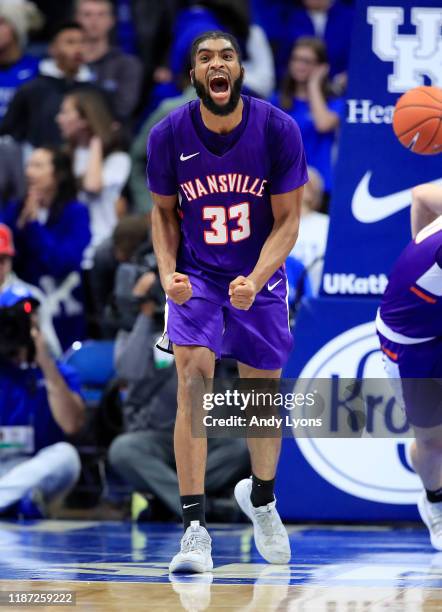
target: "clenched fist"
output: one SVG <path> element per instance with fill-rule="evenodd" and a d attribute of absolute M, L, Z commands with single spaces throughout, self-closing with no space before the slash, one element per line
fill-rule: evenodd
<path fill-rule="evenodd" d="M 187 275 L 176 272 L 169 274 L 165 280 L 165 286 L 164 288 L 167 295 L 172 301 L 179 305 L 181 305 L 188 301 L 192 296 L 192 287 Z"/>
<path fill-rule="evenodd" d="M 255 299 L 257 291 L 255 283 L 250 279 L 243 276 L 239 276 L 231 282 L 229 286 L 230 303 L 236 308 L 242 310 L 248 310 L 252 305 Z"/>

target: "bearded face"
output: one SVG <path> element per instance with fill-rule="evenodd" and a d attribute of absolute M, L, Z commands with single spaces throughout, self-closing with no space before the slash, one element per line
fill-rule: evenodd
<path fill-rule="evenodd" d="M 231 114 L 239 103 L 244 75 L 244 71 L 239 62 L 238 56 L 230 42 L 224 39 L 207 39 L 200 44 L 196 54 L 195 65 L 192 75 L 192 81 L 198 96 L 205 107 L 212 113 L 219 116 L 225 116 Z"/>

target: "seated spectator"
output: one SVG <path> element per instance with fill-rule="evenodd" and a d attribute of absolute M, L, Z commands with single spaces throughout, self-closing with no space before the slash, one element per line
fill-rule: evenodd
<path fill-rule="evenodd" d="M 95 315 L 103 337 L 114 337 L 120 326 L 118 320 L 119 314 L 116 310 L 114 291 L 117 270 L 121 264 L 130 263 L 140 267 L 146 264 L 145 260 L 153 254 L 153 247 L 148 228 L 148 220 L 146 216 L 136 215 L 127 215 L 119 221 L 111 237 L 100 244 L 95 253 L 93 264 L 90 274 L 91 293 L 93 294 Z"/>
<path fill-rule="evenodd" d="M 322 180 L 318 172 L 310 166 L 308 170 L 309 178 L 308 183 L 304 185 L 304 188 L 301 205 L 301 215 L 300 228 L 298 238 L 290 256 L 298 259 L 306 268 L 311 282 L 313 294 L 317 296 L 319 289 L 322 276 L 323 263 L 327 242 L 329 223 L 329 218 L 327 214 L 319 212 L 322 199 L 323 187 Z"/>
<path fill-rule="evenodd" d="M 280 67 L 286 66 L 289 60 L 293 43 L 302 37 L 317 37 L 323 40 L 328 52 L 330 68 L 330 75 L 342 92 L 346 85 L 346 74 L 348 69 L 354 13 L 354 8 L 342 0 L 301 0 L 301 6 L 296 6 L 296 2 L 287 3 L 283 17 L 284 21 L 279 31 L 279 46 L 276 53 L 276 65 Z"/>
<path fill-rule="evenodd" d="M 197 98 L 196 92 L 194 88 L 190 83 L 189 71 L 186 71 L 186 85 L 181 95 L 164 99 L 154 112 L 148 116 L 132 144 L 130 152 L 132 167 L 129 182 L 133 212 L 141 214 L 150 212 L 153 205 L 151 194 L 146 185 L 146 174 L 147 152 L 146 145 L 151 129 L 160 121 L 168 115 L 171 111 L 188 102 Z"/>
<path fill-rule="evenodd" d="M 142 64 L 138 58 L 124 53 L 118 49 L 110 46 L 110 33 L 115 24 L 114 10 L 111 0 L 77 0 L 76 19 L 83 28 L 85 35 L 85 60 L 93 75 L 94 82 L 110 93 L 115 113 L 119 119 L 126 120 L 132 116 L 139 101 L 143 76 Z"/>
<path fill-rule="evenodd" d="M 123 149 L 121 131 L 102 95 L 96 92 L 77 91 L 67 95 L 64 99 L 56 119 L 64 138 L 72 152 L 74 174 L 79 184 L 79 199 L 88 205 L 91 222 L 92 241 L 85 255 L 83 268 L 90 269 L 95 248 L 104 240 L 110 237 L 117 222 L 117 204 L 130 172 L 130 157 Z"/>
<path fill-rule="evenodd" d="M 47 148 L 39 148 L 33 152 L 26 166 L 27 192 L 24 201 L 8 203 L 0 212 L 0 219 L 13 230 L 17 253 L 15 261 L 15 269 L 22 280 L 40 288 L 51 311 L 54 325 L 64 350 L 75 341 L 84 338 L 84 318 L 83 295 L 80 272 L 83 253 L 90 241 L 89 218 L 87 208 L 77 200 L 77 187 L 72 173 L 70 156 L 58 150 Z"/>
<path fill-rule="evenodd" d="M 37 325 L 35 315 L 37 304 L 32 295 L 21 288 L 11 287 L 0 295 L 0 385 L 1 393 L 0 430 L 2 444 L 0 450 L 0 514 L 10 516 L 20 515 L 26 518 L 42 518 L 46 513 L 46 505 L 56 497 L 63 496 L 75 485 L 80 473 L 80 459 L 74 447 L 66 441 L 66 437 L 77 432 L 83 424 L 85 407 L 79 392 L 79 384 L 72 370 L 55 362 L 46 348 L 45 339 Z"/>
<path fill-rule="evenodd" d="M 18 87 L 35 77 L 38 73 L 38 58 L 23 54 L 27 43 L 27 34 L 33 22 L 42 22 L 42 17 L 35 5 L 24 0 L 0 0 L 0 119 L 4 117 L 9 103 Z"/>
<path fill-rule="evenodd" d="M 116 473 L 136 491 L 152 493 L 160 504 L 160 519 L 164 520 L 167 515 L 178 520 L 182 512 L 180 500 L 173 448 L 173 433 L 176 410 L 177 377 L 174 363 L 160 370 L 155 366 L 153 349 L 155 334 L 153 319 L 157 306 L 156 301 L 149 298 L 158 280 L 155 273 L 149 272 L 141 276 L 133 288 L 133 295 L 142 300 L 139 314 L 131 331 L 120 331 L 116 339 L 115 360 L 118 377 L 127 381 L 127 394 L 123 409 L 123 414 L 126 432 L 116 437 L 109 450 L 109 461 Z M 221 496 L 235 484 L 239 478 L 247 476 L 250 470 L 246 440 L 239 438 L 209 438 L 206 477 L 206 487 L 209 495 Z"/>
<path fill-rule="evenodd" d="M 332 151 L 344 106 L 344 100 L 332 95 L 327 77 L 329 68 L 327 61 L 326 49 L 322 41 L 316 38 L 301 38 L 294 45 L 287 72 L 279 94 L 273 96 L 271 101 L 285 111 L 296 120 L 301 131 L 306 154 L 307 161 L 319 171 L 323 180 L 325 193 L 328 197 L 332 189 Z"/>
<path fill-rule="evenodd" d="M 84 43 L 84 34 L 80 25 L 74 22 L 69 22 L 59 26 L 52 38 L 49 48 L 50 58 L 41 61 L 39 65 L 39 74 L 36 78 L 21 86 L 17 91 L 0 126 L 0 134 L 8 134 L 18 141 L 28 143 L 34 147 L 46 145 L 61 145 L 61 135 L 55 119 L 65 94 L 75 88 L 84 86 L 91 87 L 92 73 L 83 63 Z"/>
<path fill-rule="evenodd" d="M 256 24 L 250 24 L 249 2 L 238 2 L 234 0 L 198 0 L 188 8 L 184 8 L 178 13 L 174 28 L 174 33 L 170 56 L 170 67 L 175 80 L 179 79 L 189 60 L 189 53 L 193 40 L 203 33 L 210 30 L 220 30 L 229 32 L 237 38 L 241 48 L 242 60 L 245 69 L 244 88 L 245 93 L 266 98 L 271 94 L 275 84 L 274 66 L 272 52 L 263 29 Z M 177 95 L 179 91 L 173 93 L 169 88 L 165 88 L 166 96 L 158 97 L 157 104 L 165 97 Z M 156 107 L 152 105 L 151 110 Z"/>

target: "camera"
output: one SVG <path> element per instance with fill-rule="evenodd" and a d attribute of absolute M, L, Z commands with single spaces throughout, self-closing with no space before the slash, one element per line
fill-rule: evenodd
<path fill-rule="evenodd" d="M 131 330 L 140 311 L 140 305 L 146 302 L 154 302 L 156 306 L 155 316 L 162 316 L 164 313 L 164 307 L 165 299 L 163 290 L 160 282 L 157 261 L 150 244 L 146 243 L 138 249 L 130 262 L 122 263 L 118 266 L 116 273 L 114 287 L 114 309 L 118 322 L 119 328 L 129 331 Z M 142 275 L 149 272 L 153 272 L 156 276 L 154 283 L 146 295 L 142 297 L 135 297 L 132 292 L 136 284 Z"/>
<path fill-rule="evenodd" d="M 29 301 L 22 301 L 12 306 L 0 308 L 0 360 L 7 361 L 12 361 L 19 357 L 20 352 L 24 347 L 27 352 L 27 362 L 33 362 L 35 355 L 35 346 L 31 334 L 31 313 L 33 310 L 33 304 Z"/>

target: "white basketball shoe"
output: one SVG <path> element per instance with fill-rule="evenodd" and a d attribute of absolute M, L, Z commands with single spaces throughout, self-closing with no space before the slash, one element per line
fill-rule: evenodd
<path fill-rule="evenodd" d="M 432 546 L 437 550 L 442 551 L 442 502 L 434 503 L 429 502 L 424 491 L 418 501 L 418 509 L 423 522 L 425 523 L 430 533 L 430 538 Z"/>
<path fill-rule="evenodd" d="M 286 564 L 290 561 L 291 553 L 289 540 L 287 532 L 276 509 L 276 500 L 264 506 L 254 507 L 250 499 L 252 487 L 252 480 L 249 478 L 240 481 L 236 486 L 234 492 L 235 497 L 241 509 L 248 517 L 252 521 L 254 529 L 254 536 L 256 547 L 261 556 L 268 562 L 274 564 Z"/>
<path fill-rule="evenodd" d="M 201 526 L 199 521 L 192 521 L 181 540 L 181 547 L 180 552 L 175 555 L 172 560 L 169 567 L 169 572 L 201 573 L 209 571 L 213 569 L 213 562 L 211 556 L 211 539 L 205 527 Z"/>

